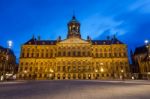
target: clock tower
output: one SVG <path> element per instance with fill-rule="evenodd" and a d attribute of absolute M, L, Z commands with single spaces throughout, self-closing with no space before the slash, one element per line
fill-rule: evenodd
<path fill-rule="evenodd" d="M 76 37 L 81 38 L 80 29 L 80 23 L 77 21 L 75 16 L 73 16 L 71 20 L 71 21 L 68 22 L 68 33 L 67 38 L 69 38 Z"/>

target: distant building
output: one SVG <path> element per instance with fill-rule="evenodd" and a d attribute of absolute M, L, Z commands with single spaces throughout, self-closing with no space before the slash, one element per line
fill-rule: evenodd
<path fill-rule="evenodd" d="M 133 65 L 135 68 L 135 72 L 138 73 L 139 78 L 144 79 L 150 79 L 150 44 L 146 44 L 148 45 L 144 45 L 136 48 L 134 53 L 132 55 L 132 59 Z"/>
<path fill-rule="evenodd" d="M 5 48 L 1 46 L 0 47 L 0 77 L 3 75 L 11 74 L 15 74 L 17 72 L 16 69 L 17 71 L 16 62 L 16 57 L 11 49 Z"/>
<path fill-rule="evenodd" d="M 37 40 L 34 36 L 28 41 L 21 46 L 21 51 L 19 65 L 18 78 L 21 79 L 120 79 L 120 77 L 128 78 L 130 73 L 129 66 L 128 56 L 127 51 L 127 45 L 120 41 L 114 36 L 113 38 L 108 38 L 105 40 L 93 40 L 88 36 L 86 40 L 81 37 L 80 30 L 80 23 L 76 19 L 74 15 L 67 25 L 68 27 L 68 31 L 67 38 L 63 40 L 59 36 L 57 40 L 41 40 L 39 36 Z"/>

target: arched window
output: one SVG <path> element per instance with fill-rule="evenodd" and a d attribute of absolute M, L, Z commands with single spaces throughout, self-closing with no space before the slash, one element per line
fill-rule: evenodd
<path fill-rule="evenodd" d="M 29 53 L 27 53 L 27 57 L 29 57 Z"/>
<path fill-rule="evenodd" d="M 66 52 L 64 50 L 63 55 L 64 56 L 66 56 Z"/>
<path fill-rule="evenodd" d="M 70 54 L 70 50 L 68 53 L 68 56 L 72 56 Z"/>
<path fill-rule="evenodd" d="M 76 56 L 76 52 L 74 50 L 73 55 L 74 56 Z"/>
<path fill-rule="evenodd" d="M 61 52 L 58 52 L 58 56 L 61 56 Z M 51 54 L 51 56 L 52 56 L 52 55 Z"/>
<path fill-rule="evenodd" d="M 24 53 L 22 53 L 22 57 L 24 57 Z"/>
<path fill-rule="evenodd" d="M 78 51 L 78 55 L 76 56 L 81 56 L 80 53 L 81 55 L 80 51 Z"/>

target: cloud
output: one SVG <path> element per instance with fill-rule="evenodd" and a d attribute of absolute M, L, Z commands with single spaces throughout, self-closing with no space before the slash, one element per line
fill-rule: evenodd
<path fill-rule="evenodd" d="M 107 35 L 112 35 L 117 33 L 118 35 L 122 35 L 126 33 L 126 30 L 125 30 L 121 28 L 118 28 L 125 22 L 123 21 L 118 21 L 114 20 L 112 16 L 106 16 L 108 17 L 97 14 L 94 14 L 96 15 L 93 15 L 89 17 L 84 20 L 82 20 L 82 25 L 83 23 L 82 30 L 83 30 L 82 33 L 83 31 L 82 35 L 89 35 L 93 38 L 97 38 L 99 36 L 104 35 L 102 34 L 106 33 L 107 30 L 109 30 L 109 32 L 107 32 Z"/>
<path fill-rule="evenodd" d="M 150 13 L 150 9 L 149 11 L 150 7 L 150 0 L 137 0 L 137 1 L 129 6 L 129 10 L 133 11 L 136 10 L 137 10 L 141 13 Z"/>

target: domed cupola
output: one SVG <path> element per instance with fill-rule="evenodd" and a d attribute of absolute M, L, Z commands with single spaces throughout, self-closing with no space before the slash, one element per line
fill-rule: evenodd
<path fill-rule="evenodd" d="M 80 31 L 80 22 L 79 24 L 78 19 L 77 21 L 75 16 L 74 15 L 70 21 L 69 20 L 68 27 L 68 33 L 67 38 L 76 37 L 77 37 L 81 38 Z"/>

